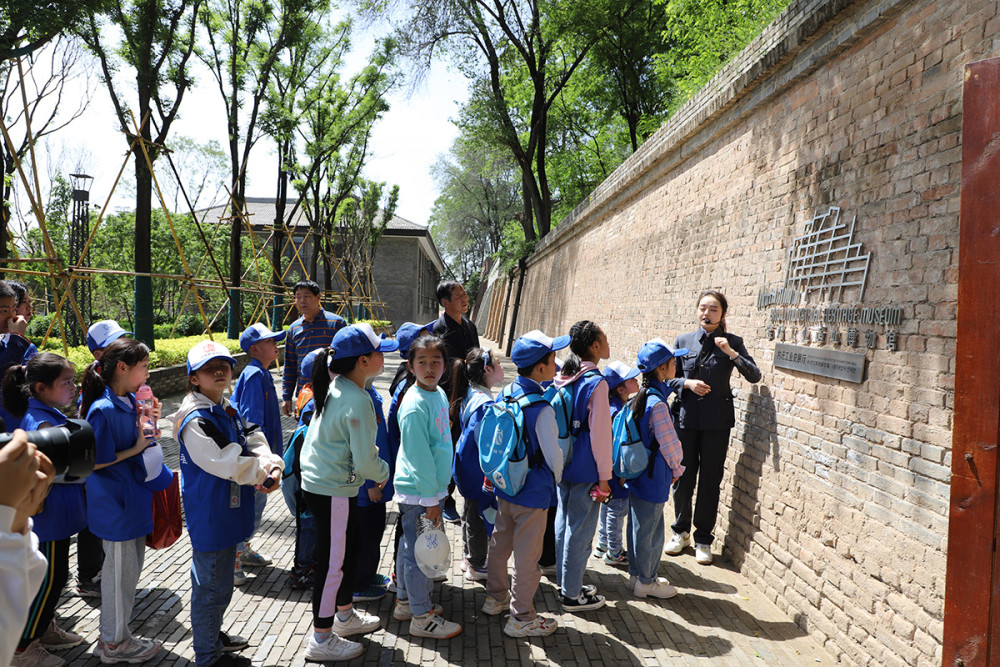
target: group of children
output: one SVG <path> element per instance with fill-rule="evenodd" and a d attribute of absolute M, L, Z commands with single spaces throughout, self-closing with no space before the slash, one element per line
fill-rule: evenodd
<path fill-rule="evenodd" d="M 486 581 L 485 615 L 510 614 L 503 631 L 513 637 L 548 635 L 557 629 L 556 620 L 538 615 L 532 602 L 543 573 L 554 574 L 566 613 L 601 608 L 606 600 L 583 578 L 596 531 L 598 556 L 629 568 L 631 588 L 638 597 L 670 598 L 677 591 L 656 574 L 664 540 L 663 508 L 673 482 L 683 473 L 681 449 L 666 402 L 679 351 L 656 338 L 640 348 L 637 368 L 611 362 L 602 372 L 597 365 L 611 356 L 607 336 L 594 322 L 582 321 L 554 340 L 537 330 L 519 337 L 511 350 L 518 377 L 494 396 L 504 377 L 497 351 L 473 348 L 464 359 L 449 360 L 447 345 L 426 326 L 404 324 L 395 340 L 376 335 L 368 324 L 339 327 L 329 344 L 297 359 L 300 426 L 286 451 L 281 434 L 280 408 L 269 370 L 284 334 L 255 323 L 239 339 L 251 359 L 227 398 L 236 361 L 223 345 L 202 340 L 187 354 L 188 394 L 170 420 L 180 447 L 181 490 L 191 545 L 191 624 L 197 665 L 249 665 L 237 652 L 249 643 L 222 630 L 223 616 L 248 553 L 265 561 L 248 544 L 259 524 L 267 495 L 281 487 L 296 518 L 296 582 L 311 578 L 314 631 L 303 656 L 312 661 L 346 660 L 363 653 L 362 645 L 348 638 L 378 629 L 381 619 L 354 608 L 354 601 L 375 599 L 395 589 L 394 619 L 409 622 L 410 636 L 445 639 L 463 631 L 432 600 L 434 580 L 421 568 L 418 535 L 443 521 L 442 510 L 453 478 L 464 498 L 462 566 L 468 581 Z M 154 658 L 161 645 L 132 635 L 128 627 L 152 521 L 152 495 L 174 480 L 155 438 L 141 432 L 136 393 L 148 377 L 149 349 L 111 320 L 93 325 L 87 338 L 96 359 L 85 371 L 79 409 L 94 429 L 98 447 L 94 472 L 86 481 L 60 478 L 33 521 L 49 565 L 14 659 L 14 665 L 64 665 L 51 651 L 78 645 L 84 639 L 55 624 L 55 602 L 68 577 L 69 538 L 86 527 L 103 542 L 100 637 L 94 653 L 105 663 L 141 663 Z M 11 362 L 3 379 L 2 404 L 17 426 L 39 428 L 61 425 L 75 396 L 74 367 L 58 354 L 44 353 Z M 520 489 L 495 486 L 480 466 L 480 451 L 489 445 L 482 418 L 496 401 L 523 404 L 524 442 L 530 467 Z M 613 474 L 612 419 L 622 409 L 631 411 L 651 456 L 647 471 L 628 481 Z M 388 501 L 395 500 L 399 509 L 392 581 L 376 572 Z M 384 369 L 384 353 L 398 350 L 404 360 L 394 378 L 387 417 L 372 382 Z M 568 346 L 572 352 L 558 374 L 556 352 Z M 162 409 L 155 398 L 145 417 L 158 420 Z M 451 397 L 438 385 L 450 373 Z M 628 515 L 627 551 L 620 535 Z M 8 349 L 23 330 L 1 341 Z M 6 303 L 0 282 L 0 312 Z"/>

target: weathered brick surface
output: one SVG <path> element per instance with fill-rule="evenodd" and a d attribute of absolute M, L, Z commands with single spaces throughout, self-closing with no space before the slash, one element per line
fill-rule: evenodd
<path fill-rule="evenodd" d="M 542 243 L 529 261 L 517 331 L 541 328 L 554 336 L 584 317 L 599 322 L 610 335 L 613 358 L 631 360 L 642 341 L 656 334 L 669 338 L 695 327 L 695 298 L 703 288 L 721 288 L 730 299 L 729 329 L 743 336 L 765 375 L 756 387 L 736 379 L 738 414 L 728 461 L 718 533 L 729 556 L 756 585 L 846 664 L 940 664 L 951 456 L 963 68 L 968 62 L 1000 55 L 1000 10 L 994 0 L 960 2 L 803 0 L 794 4 L 769 30 L 604 183 Z M 876 350 L 867 350 L 868 375 L 861 385 L 773 368 L 774 343 L 765 338 L 765 312 L 756 310 L 757 289 L 783 283 L 787 248 L 814 211 L 832 205 L 857 218 L 856 237 L 873 256 L 864 303 L 903 307 L 898 352 L 889 352 L 881 331 Z"/>

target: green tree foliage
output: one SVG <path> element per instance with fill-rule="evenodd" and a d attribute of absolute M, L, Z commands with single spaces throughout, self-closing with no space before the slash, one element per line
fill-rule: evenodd
<path fill-rule="evenodd" d="M 448 155 L 441 157 L 433 167 L 435 179 L 441 191 L 432 211 L 430 225 L 437 245 L 448 260 L 453 278 L 467 285 L 482 271 L 485 262 L 500 252 L 504 227 L 507 223 L 516 222 L 522 210 L 520 191 L 520 175 L 508 152 L 502 148 L 462 135 L 455 141 Z"/>
<path fill-rule="evenodd" d="M 166 145 L 170 128 L 178 113 L 184 96 L 193 81 L 188 67 L 195 47 L 195 22 L 202 0 L 110 0 L 103 6 L 104 14 L 91 13 L 79 32 L 99 61 L 103 80 L 126 140 L 130 143 L 136 133 L 129 111 L 133 110 L 151 162 L 155 161 L 161 151 L 156 147 Z M 136 191 L 134 242 L 134 271 L 138 274 L 151 273 L 151 218 L 153 194 L 152 174 L 141 150 L 137 148 L 134 155 Z M 138 339 L 153 347 L 153 299 L 150 278 L 137 274 L 135 278 L 135 334 Z M 124 66 L 134 74 L 134 88 L 115 76 Z M 118 30 L 108 30 L 109 23 Z"/>
<path fill-rule="evenodd" d="M 659 58 L 658 67 L 661 77 L 672 82 L 678 88 L 670 109 L 675 110 L 710 80 L 728 61 L 748 44 L 788 5 L 790 0 L 658 0 L 665 8 L 666 26 L 662 34 L 668 47 Z"/>
<path fill-rule="evenodd" d="M 394 186 L 386 192 L 386 184 L 359 178 L 353 196 L 346 197 L 337 213 L 337 244 L 341 269 L 352 292 L 373 296 L 376 292 L 373 274 L 374 260 L 380 240 L 397 207 L 399 192 L 399 186 Z"/>
<path fill-rule="evenodd" d="M 87 13 L 100 7 L 107 0 L 0 0 L 0 60 L 29 55 L 64 31 L 69 31 L 83 23 Z"/>

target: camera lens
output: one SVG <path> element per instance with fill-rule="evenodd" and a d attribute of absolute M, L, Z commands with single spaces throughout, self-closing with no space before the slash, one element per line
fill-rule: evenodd
<path fill-rule="evenodd" d="M 56 475 L 67 475 L 79 478 L 87 477 L 92 472 L 96 459 L 96 443 L 93 431 L 87 421 L 76 419 L 69 419 L 65 425 L 26 433 L 28 441 L 32 443 L 50 459 L 54 466 Z M 8 433 L 0 435 L 0 448 L 12 439 L 12 435 Z"/>

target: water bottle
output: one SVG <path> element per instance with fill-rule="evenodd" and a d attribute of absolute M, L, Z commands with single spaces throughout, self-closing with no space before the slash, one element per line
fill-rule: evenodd
<path fill-rule="evenodd" d="M 147 385 L 143 383 L 135 395 L 139 412 L 140 427 L 143 435 L 147 440 L 151 440 L 155 438 L 157 430 L 157 425 L 150 415 L 153 408 L 154 400 L 154 395 L 152 389 Z"/>

